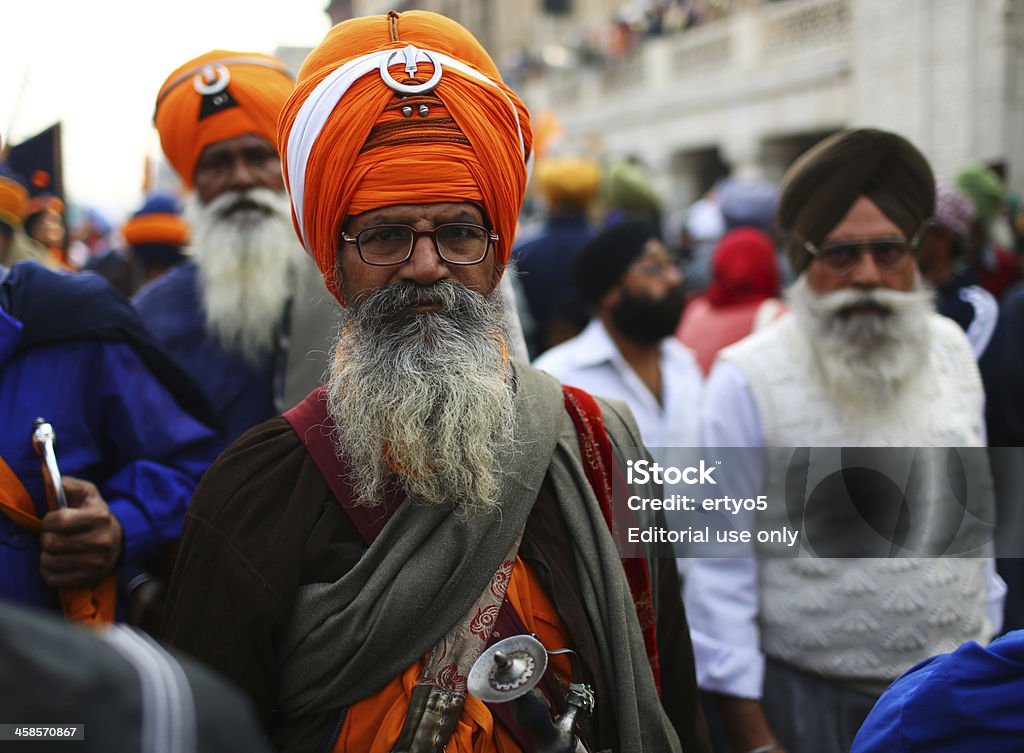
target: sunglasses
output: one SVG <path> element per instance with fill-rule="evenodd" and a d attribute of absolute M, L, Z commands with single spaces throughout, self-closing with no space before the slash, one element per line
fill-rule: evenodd
<path fill-rule="evenodd" d="M 910 241 L 900 236 L 857 239 L 845 239 L 825 242 L 819 247 L 809 241 L 804 242 L 804 248 L 812 257 L 818 260 L 825 271 L 837 276 L 848 275 L 860 262 L 861 256 L 865 253 L 870 253 L 879 270 L 886 273 L 893 273 L 901 271 L 906 268 L 931 224 L 926 221 Z"/>

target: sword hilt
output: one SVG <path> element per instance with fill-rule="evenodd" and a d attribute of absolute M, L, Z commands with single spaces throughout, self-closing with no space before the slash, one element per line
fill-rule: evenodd
<path fill-rule="evenodd" d="M 32 439 L 33 447 L 41 459 L 43 476 L 47 487 L 47 494 L 55 503 L 57 507 L 64 508 L 68 506 L 61 475 L 57 461 L 55 451 L 56 436 L 52 425 L 43 418 L 35 418 Z"/>

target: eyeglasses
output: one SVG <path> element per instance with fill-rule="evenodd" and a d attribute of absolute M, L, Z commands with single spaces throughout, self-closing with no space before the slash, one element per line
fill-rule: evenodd
<path fill-rule="evenodd" d="M 409 226 L 397 224 L 372 226 L 352 235 L 342 232 L 341 237 L 345 243 L 355 243 L 360 257 L 366 264 L 377 266 L 390 266 L 404 263 L 410 258 L 416 241 L 423 236 L 430 236 L 441 258 L 445 263 L 455 265 L 472 265 L 480 263 L 486 256 L 490 244 L 499 241 L 499 236 L 483 226 L 469 223 L 446 223 L 429 230 L 417 230 Z"/>
<path fill-rule="evenodd" d="M 804 242 L 804 248 L 813 257 L 819 261 L 826 272 L 838 276 L 848 275 L 859 263 L 863 253 L 870 252 L 874 262 L 880 271 L 887 273 L 894 273 L 904 270 L 920 244 L 925 232 L 931 227 L 931 223 L 925 222 L 910 241 L 902 237 L 886 237 L 829 241 L 819 247 L 809 241 Z"/>

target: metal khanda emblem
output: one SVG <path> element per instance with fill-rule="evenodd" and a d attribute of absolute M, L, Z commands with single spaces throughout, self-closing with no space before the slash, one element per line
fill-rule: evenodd
<path fill-rule="evenodd" d="M 408 45 L 404 48 L 394 51 L 382 59 L 380 66 L 380 74 L 383 81 L 392 89 L 402 95 L 423 94 L 432 91 L 438 84 L 442 76 L 442 66 L 438 59 L 429 51 L 421 50 L 412 45 Z M 417 84 L 403 84 L 399 82 L 390 74 L 389 67 L 395 57 L 400 55 L 404 57 L 405 64 L 404 70 L 411 79 L 416 76 L 419 62 L 427 62 L 433 66 L 434 71 L 428 82 Z"/>
<path fill-rule="evenodd" d="M 203 69 L 193 77 L 193 86 L 196 92 L 204 96 L 218 94 L 226 89 L 230 81 L 230 74 L 228 68 L 221 64 L 211 64 L 203 67 Z"/>

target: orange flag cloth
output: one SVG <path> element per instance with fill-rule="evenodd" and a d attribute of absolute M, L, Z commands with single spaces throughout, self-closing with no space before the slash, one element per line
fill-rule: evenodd
<path fill-rule="evenodd" d="M 157 98 L 154 119 L 164 153 L 186 187 L 191 188 L 196 164 L 203 149 L 210 144 L 248 134 L 255 134 L 274 144 L 276 140 L 278 115 L 293 86 L 293 80 L 282 60 L 275 57 L 258 53 L 215 50 L 187 62 L 172 73 L 163 84 Z"/>
<path fill-rule="evenodd" d="M 494 248 L 500 274 L 509 258 L 528 178 L 533 138 L 528 112 L 519 97 L 503 83 L 493 61 L 471 33 L 449 18 L 425 11 L 393 12 L 389 14 L 352 19 L 335 26 L 305 60 L 295 88 L 281 114 L 278 140 L 297 233 L 324 276 L 327 287 L 344 304 L 335 271 L 340 230 L 348 216 L 389 205 L 472 201 L 481 206 L 499 239 Z"/>
<path fill-rule="evenodd" d="M 28 210 L 28 189 L 16 180 L 0 174 L 0 222 L 14 229 L 20 228 Z"/>
<path fill-rule="evenodd" d="M 60 590 L 59 595 L 65 616 L 70 621 L 96 626 L 113 622 L 115 614 L 116 586 L 116 576 L 111 575 L 94 589 L 77 588 Z M 42 534 L 42 521 L 36 514 L 33 503 L 25 487 L 2 458 L 0 458 L 0 510 L 18 525 L 37 534 Z"/>

